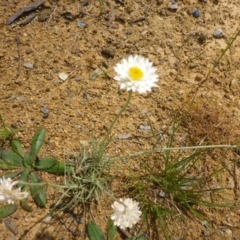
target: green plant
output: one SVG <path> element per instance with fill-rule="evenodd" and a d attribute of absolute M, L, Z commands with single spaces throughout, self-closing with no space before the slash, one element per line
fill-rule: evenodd
<path fill-rule="evenodd" d="M 140 165 L 141 171 L 135 173 L 131 171 L 127 176 L 131 176 L 128 184 L 131 194 L 137 201 L 141 202 L 141 208 L 143 212 L 143 219 L 159 226 L 163 232 L 166 239 L 170 239 L 166 225 L 168 217 L 192 215 L 201 220 L 205 219 L 206 216 L 201 211 L 202 207 L 210 208 L 223 207 L 239 207 L 228 201 L 223 202 L 223 195 L 219 194 L 217 201 L 212 202 L 209 195 L 213 196 L 218 192 L 227 188 L 222 187 L 214 188 L 208 185 L 218 173 L 225 169 L 219 164 L 210 174 L 204 167 L 209 148 L 216 148 L 222 146 L 195 146 L 174 148 L 176 136 L 175 135 L 180 125 L 174 126 L 167 143 L 167 147 L 141 152 L 140 156 Z M 235 145 L 229 146 L 231 148 L 239 148 Z M 144 154 L 150 155 L 145 158 Z M 223 148 L 228 146 L 222 145 Z"/>
<path fill-rule="evenodd" d="M 31 194 L 37 205 L 41 207 L 45 206 L 47 201 L 46 196 L 46 191 L 45 186 L 40 184 L 42 182 L 40 178 L 37 174 L 37 171 L 44 171 L 49 173 L 58 174 L 64 174 L 66 170 L 66 164 L 58 161 L 54 158 L 39 158 L 38 154 L 44 142 L 46 132 L 46 128 L 40 128 L 35 134 L 32 140 L 31 145 L 30 152 L 25 153 L 22 146 L 20 141 L 17 139 L 11 139 L 10 143 L 12 150 L 2 149 L 0 151 L 0 168 L 6 170 L 13 170 L 5 174 L 1 177 L 10 178 L 14 178 L 19 177 L 20 183 L 18 184 L 24 191 L 27 187 L 29 181 L 29 186 Z M 22 207 L 26 210 L 31 210 L 27 205 L 25 200 L 21 200 Z"/>
<path fill-rule="evenodd" d="M 87 227 L 87 233 L 90 240 L 104 240 L 104 235 L 102 231 L 96 223 L 92 222 L 88 222 Z M 114 225 L 112 220 L 109 217 L 107 227 L 107 240 L 114 240 L 117 232 L 117 226 Z M 131 240 L 146 240 L 146 238 L 142 236 L 141 237 L 142 233 L 141 233 L 136 236 L 132 237 L 131 236 L 127 236 L 128 238 L 126 239 Z M 125 230 L 123 233 L 127 235 L 129 235 L 130 234 L 126 234 Z"/>
<path fill-rule="evenodd" d="M 12 138 L 16 132 L 17 130 L 12 128 L 6 124 L 0 112 L 0 119 L 2 123 L 0 127 L 0 143 L 3 147 L 3 145 L 6 141 L 7 140 Z"/>

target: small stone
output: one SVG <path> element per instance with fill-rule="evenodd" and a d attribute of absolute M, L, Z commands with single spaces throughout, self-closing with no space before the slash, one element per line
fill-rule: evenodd
<path fill-rule="evenodd" d="M 114 57 L 116 52 L 115 49 L 111 48 L 103 48 L 101 52 L 102 54 L 103 55 L 107 57 L 109 57 L 113 58 Z"/>
<path fill-rule="evenodd" d="M 43 22 L 47 20 L 50 16 L 51 12 L 51 9 L 50 8 L 46 8 L 44 9 L 40 12 L 38 16 L 38 20 L 39 22 Z"/>
<path fill-rule="evenodd" d="M 45 79 L 48 80 L 52 80 L 53 78 L 52 74 L 47 74 L 46 76 L 45 74 Z"/>
<path fill-rule="evenodd" d="M 216 29 L 213 34 L 214 37 L 217 38 L 223 38 L 225 35 L 222 29 Z"/>
<path fill-rule="evenodd" d="M 115 139 L 118 140 L 122 140 L 127 139 L 131 137 L 131 134 L 124 133 L 120 135 Z"/>
<path fill-rule="evenodd" d="M 33 64 L 31 63 L 24 63 L 23 66 L 30 69 L 33 69 Z"/>
<path fill-rule="evenodd" d="M 47 118 L 49 115 L 49 109 L 44 107 L 43 107 L 39 110 L 44 114 L 43 118 Z"/>
<path fill-rule="evenodd" d="M 63 81 L 67 80 L 69 75 L 63 72 L 64 73 L 61 73 L 58 75 L 61 80 Z"/>
<path fill-rule="evenodd" d="M 13 221 L 9 218 L 8 218 L 4 220 L 5 225 L 9 231 L 10 231 L 15 235 L 19 234 L 18 233 L 18 231 L 17 227 Z"/>
<path fill-rule="evenodd" d="M 78 22 L 77 20 L 77 25 L 81 27 L 86 27 L 87 26 L 86 23 L 85 23 L 80 20 Z"/>
<path fill-rule="evenodd" d="M 51 222 L 52 217 L 50 216 L 46 216 L 43 220 L 43 222 L 48 224 L 49 223 Z"/>
<path fill-rule="evenodd" d="M 195 78 L 195 81 L 199 81 L 198 82 L 203 80 L 203 78 L 204 76 L 200 74 L 197 74 Z"/>
<path fill-rule="evenodd" d="M 83 79 L 82 78 L 81 76 L 76 76 L 75 81 L 79 81 Z"/>
<path fill-rule="evenodd" d="M 174 2 L 170 2 L 168 6 L 168 9 L 175 11 L 178 9 L 178 5 L 177 2 L 173 1 Z"/>
<path fill-rule="evenodd" d="M 140 125 L 140 126 L 139 130 L 142 131 L 150 132 L 151 131 L 151 127 L 150 126 Z"/>
<path fill-rule="evenodd" d="M 34 51 L 30 48 L 28 48 L 25 50 L 26 54 L 30 54 Z"/>
<path fill-rule="evenodd" d="M 193 17 L 197 18 L 198 17 L 200 16 L 200 11 L 197 9 L 192 12 Z"/>
<path fill-rule="evenodd" d="M 41 112 L 45 114 L 48 114 L 49 113 L 49 109 L 44 107 L 40 109 Z"/>

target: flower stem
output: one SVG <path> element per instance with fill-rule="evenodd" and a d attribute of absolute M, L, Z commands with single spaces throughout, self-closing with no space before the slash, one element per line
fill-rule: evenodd
<path fill-rule="evenodd" d="M 131 154 L 125 155 L 118 157 L 112 157 L 111 160 L 113 161 L 125 158 L 134 157 L 142 155 L 154 153 L 158 153 L 168 151 L 174 151 L 185 150 L 189 150 L 204 149 L 202 150 L 208 149 L 223 148 L 227 148 L 238 149 L 239 147 L 239 145 L 207 145 L 203 146 L 195 146 L 177 147 L 173 147 L 167 148 L 169 147 L 149 150 L 138 152 Z"/>
<path fill-rule="evenodd" d="M 129 91 L 127 100 L 126 102 L 115 118 L 108 129 L 108 130 L 104 139 L 102 142 L 101 147 L 101 149 L 105 149 L 108 145 L 111 139 L 111 133 L 114 126 L 116 122 L 119 118 L 121 115 L 126 109 L 129 104 L 132 94 L 132 91 Z"/>

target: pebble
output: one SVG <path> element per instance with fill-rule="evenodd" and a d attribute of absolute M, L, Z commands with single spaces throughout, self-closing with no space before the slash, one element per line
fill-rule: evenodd
<path fill-rule="evenodd" d="M 16 225 L 14 223 L 10 218 L 6 218 L 4 221 L 5 225 L 9 231 L 10 231 L 15 235 L 19 234 L 18 233 L 18 230 Z"/>
<path fill-rule="evenodd" d="M 43 222 L 48 224 L 49 223 L 51 222 L 52 217 L 50 216 L 46 216 L 43 220 Z"/>
<path fill-rule="evenodd" d="M 115 139 L 118 140 L 122 140 L 127 139 L 131 137 L 131 134 L 124 133 L 120 135 Z"/>
<path fill-rule="evenodd" d="M 75 81 L 79 81 L 83 79 L 82 78 L 81 76 L 76 76 Z"/>
<path fill-rule="evenodd" d="M 43 22 L 47 20 L 49 19 L 47 18 L 49 18 L 51 13 L 51 9 L 49 8 L 45 8 L 47 9 L 44 9 L 40 12 L 38 16 L 38 20 L 39 22 Z"/>
<path fill-rule="evenodd" d="M 77 25 L 81 27 L 86 27 L 86 23 L 85 23 L 80 20 L 78 22 L 77 20 Z"/>
<path fill-rule="evenodd" d="M 177 2 L 174 1 L 169 3 L 168 7 L 170 10 L 174 10 L 174 11 L 178 9 L 178 5 Z"/>
<path fill-rule="evenodd" d="M 197 18 L 198 17 L 200 16 L 200 11 L 197 9 L 192 12 L 193 17 Z"/>
<path fill-rule="evenodd" d="M 223 38 L 225 34 L 224 33 L 222 29 L 216 29 L 213 34 L 214 37 L 217 38 Z"/>
<path fill-rule="evenodd" d="M 150 126 L 140 125 L 139 130 L 142 131 L 150 132 L 151 131 L 151 127 Z"/>
<path fill-rule="evenodd" d="M 48 80 L 52 80 L 53 78 L 52 74 L 47 74 L 46 76 L 45 74 L 45 79 Z"/>
<path fill-rule="evenodd" d="M 63 81 L 67 80 L 69 75 L 63 72 L 64 73 L 59 73 L 58 77 Z"/>
<path fill-rule="evenodd" d="M 195 77 L 195 81 L 199 81 L 198 82 L 203 80 L 204 76 L 200 74 L 197 74 Z"/>
<path fill-rule="evenodd" d="M 33 64 L 31 63 L 24 63 L 23 66 L 30 69 L 33 69 Z"/>
<path fill-rule="evenodd" d="M 47 118 L 49 115 L 49 109 L 44 107 L 43 106 L 40 110 L 43 114 L 44 112 L 44 116 L 42 117 Z"/>
<path fill-rule="evenodd" d="M 106 57 L 110 57 L 113 58 L 114 57 L 116 52 L 115 49 L 111 48 L 103 48 L 101 52 L 103 56 L 104 54 Z"/>
<path fill-rule="evenodd" d="M 94 80 L 99 76 L 104 73 L 102 71 L 102 70 L 98 68 L 90 75 L 89 80 L 93 81 Z"/>
<path fill-rule="evenodd" d="M 30 54 L 34 51 L 30 48 L 28 48 L 25 50 L 26 54 Z"/>

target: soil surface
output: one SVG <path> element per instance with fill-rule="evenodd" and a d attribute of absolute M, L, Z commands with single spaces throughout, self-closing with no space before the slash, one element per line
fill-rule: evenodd
<path fill-rule="evenodd" d="M 235 144 L 240 138 L 240 68 L 240 42 L 238 37 L 217 65 L 216 63 L 237 29 L 240 21 L 240 2 L 227 0 L 216 0 L 206 1 L 188 0 L 178 1 L 178 10 L 170 10 L 168 1 L 154 0 L 90 0 L 82 1 L 72 0 L 46 1 L 37 8 L 23 14 L 10 24 L 6 24 L 7 19 L 19 10 L 30 4 L 32 0 L 3 0 L 0 4 L 0 22 L 1 26 L 0 47 L 0 111 L 7 123 L 21 129 L 17 134 L 27 151 L 37 126 L 44 126 L 47 130 L 47 138 L 40 156 L 47 157 L 53 156 L 62 161 L 66 161 L 72 153 L 76 154 L 80 152 L 80 142 L 92 140 L 93 134 L 96 139 L 103 139 L 110 124 L 127 99 L 127 92 L 120 90 L 118 84 L 113 78 L 115 74 L 113 67 L 122 59 L 134 54 L 143 55 L 152 61 L 159 75 L 158 88 L 154 88 L 152 92 L 142 95 L 134 93 L 129 106 L 114 128 L 115 137 L 108 150 L 109 155 L 123 155 L 155 147 L 149 131 L 149 121 L 157 134 L 161 135 L 162 146 L 166 142 L 176 117 L 187 112 L 194 97 L 194 103 L 188 116 L 177 135 L 178 146 L 213 144 Z M 37 208 L 30 197 L 29 202 L 35 209 L 31 214 L 20 209 L 8 218 L 15 231 L 11 231 L 5 220 L 0 223 L 1 239 L 87 239 L 84 223 L 78 223 L 70 213 L 62 219 L 57 217 L 47 224 L 42 221 L 48 212 L 51 204 L 55 202 L 59 195 L 49 188 L 48 206 L 44 209 Z M 222 209 L 213 211 L 205 210 L 209 220 L 207 228 L 201 221 L 191 217 L 177 218 L 168 223 L 172 239 L 240 239 L 240 211 L 236 209 Z M 227 170 L 219 176 L 219 182 L 212 182 L 212 186 L 221 186 L 228 187 L 228 194 L 234 201 L 239 202 L 239 167 L 234 161 L 238 156 L 232 152 L 228 152 L 224 155 L 219 151 L 207 157 L 205 164 L 209 171 L 218 164 L 223 163 Z M 108 199 L 92 209 L 93 217 L 102 228 L 106 228 L 107 218 L 111 213 L 111 201 Z M 61 177 L 42 174 L 44 180 L 62 184 Z M 223 30 L 223 36 L 216 37 L 212 36 L 217 29 Z M 21 22 L 32 13 L 36 14 L 28 23 Z M 199 17 L 193 17 L 193 10 L 200 10 Z M 215 67 L 208 78 L 205 78 L 214 64 Z M 121 188 L 120 182 L 115 182 L 115 188 Z M 123 235 L 119 234 L 117 239 L 124 239 Z M 122 197 L 118 190 L 115 197 Z M 134 166 L 133 162 L 129 161 L 129 167 Z M 148 239 L 159 239 L 153 236 Z M 68 226 L 74 225 L 74 230 Z"/>

